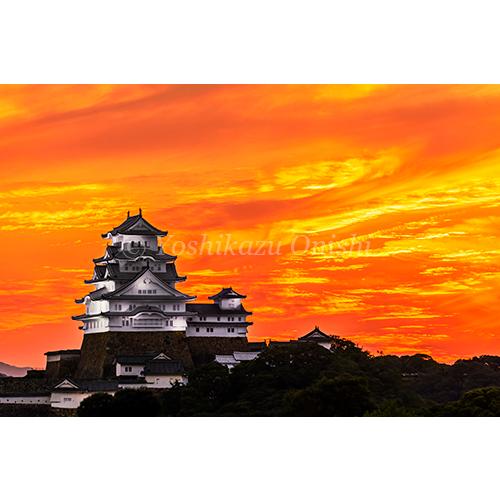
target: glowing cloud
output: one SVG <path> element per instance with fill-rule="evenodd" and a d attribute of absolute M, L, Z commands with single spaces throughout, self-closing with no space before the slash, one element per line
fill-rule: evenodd
<path fill-rule="evenodd" d="M 2 250 L 0 360 L 40 366 L 43 350 L 79 346 L 81 334 L 68 318 L 79 310 L 73 301 L 85 288 L 81 280 L 91 274 L 91 258 L 103 253 L 102 231 L 121 221 L 127 211 L 141 207 L 152 222 L 171 231 L 165 249 L 183 250 L 192 241 L 216 244 L 229 234 L 235 247 L 258 241 L 272 242 L 272 252 L 215 255 L 183 251 L 178 259 L 179 272 L 190 277 L 182 288 L 204 298 L 222 285 L 231 285 L 248 295 L 247 307 L 254 312 L 253 338 L 295 338 L 319 323 L 323 330 L 352 338 L 369 349 L 395 353 L 426 352 L 445 360 L 482 353 L 500 354 L 500 325 L 496 312 L 500 279 L 499 242 L 500 225 L 499 134 L 500 86 L 67 86 L 2 86 L 0 92 L 0 238 Z"/>

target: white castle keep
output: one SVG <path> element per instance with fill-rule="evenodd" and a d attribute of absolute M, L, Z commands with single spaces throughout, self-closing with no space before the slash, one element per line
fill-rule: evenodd
<path fill-rule="evenodd" d="M 106 332 L 174 331 L 185 332 L 187 337 L 246 337 L 248 328 L 252 323 L 246 320 L 251 313 L 245 310 L 241 302 L 246 296 L 239 294 L 231 288 L 225 288 L 209 298 L 212 303 L 194 303 L 196 296 L 188 295 L 177 289 L 177 285 L 186 280 L 185 276 L 178 276 L 175 264 L 176 256 L 165 253 L 159 240 L 167 235 L 167 231 L 159 230 L 147 221 L 139 209 L 139 214 L 130 216 L 121 224 L 101 237 L 112 241 L 106 248 L 104 256 L 93 260 L 95 265 L 92 279 L 84 281 L 96 288 L 75 303 L 86 305 L 85 313 L 72 318 L 84 323 L 80 328 L 87 334 Z"/>

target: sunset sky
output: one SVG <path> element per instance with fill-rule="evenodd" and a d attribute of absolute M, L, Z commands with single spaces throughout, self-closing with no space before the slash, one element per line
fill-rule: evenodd
<path fill-rule="evenodd" d="M 271 241 L 281 249 L 264 255 L 215 255 L 181 252 L 177 261 L 178 271 L 189 279 L 178 287 L 204 301 L 224 285 L 248 295 L 245 306 L 254 312 L 250 338 L 296 338 L 319 324 L 323 331 L 349 338 L 374 353 L 428 353 L 443 362 L 483 353 L 500 354 L 500 321 L 498 309 L 500 282 L 500 86 L 78 86 L 0 86 L 0 243 L 2 248 L 0 302 L 0 362 L 43 367 L 45 350 L 80 347 L 82 333 L 70 316 L 83 311 L 73 300 L 91 289 L 82 280 L 92 277 L 92 258 L 102 256 L 106 242 L 99 237 L 141 206 L 148 221 L 169 232 L 163 247 L 173 253 L 189 242 L 216 241 L 248 242 Z M 324 244 L 304 252 L 305 237 Z"/>

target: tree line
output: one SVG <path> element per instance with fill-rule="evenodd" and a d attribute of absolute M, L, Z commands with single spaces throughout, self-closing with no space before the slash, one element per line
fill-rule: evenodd
<path fill-rule="evenodd" d="M 177 385 L 167 390 L 120 390 L 114 395 L 96 394 L 83 401 L 78 411 L 78 416 L 500 416 L 500 357 L 487 355 L 458 361 L 451 365 L 439 363 L 427 355 L 398 356 L 386 355 L 374 356 L 347 340 L 339 339 L 331 351 L 312 343 L 294 343 L 271 346 L 253 361 L 243 362 L 230 371 L 225 367 L 214 362 L 198 367 L 189 374 L 189 385 Z"/>

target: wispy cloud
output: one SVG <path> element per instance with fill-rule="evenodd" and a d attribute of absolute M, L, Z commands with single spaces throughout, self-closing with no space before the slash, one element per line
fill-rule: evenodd
<path fill-rule="evenodd" d="M 50 347 L 62 332 L 53 330 L 57 323 L 67 334 L 80 334 L 67 318 L 79 309 L 71 300 L 87 290 L 80 280 L 92 274 L 91 259 L 104 251 L 100 233 L 121 222 L 127 211 L 142 207 L 152 222 L 171 231 L 164 245 L 207 238 L 213 242 L 228 233 L 238 242 L 268 240 L 280 245 L 281 254 L 208 256 L 183 254 L 178 260 L 179 273 L 188 275 L 188 281 L 178 286 L 204 300 L 221 286 L 231 285 L 248 295 L 247 307 L 255 312 L 252 337 L 296 337 L 318 322 L 327 331 L 347 336 L 367 347 L 397 353 L 428 352 L 442 359 L 483 351 L 500 354 L 499 324 L 495 310 L 500 280 L 499 248 L 500 194 L 497 110 L 500 106 L 500 86 L 5 86 L 0 89 L 0 162 L 4 175 L 0 181 L 0 244 L 2 249 L 1 340 L 7 338 L 20 363 L 37 364 L 41 338 Z M 315 246 L 301 253 L 293 250 L 296 237 L 315 240 Z"/>

